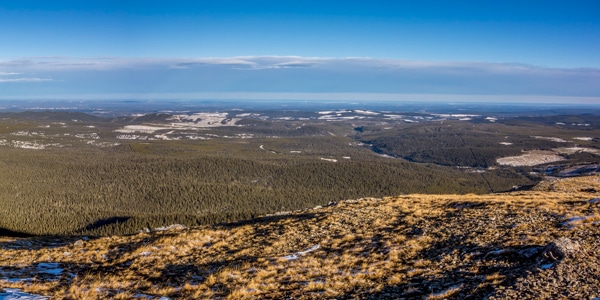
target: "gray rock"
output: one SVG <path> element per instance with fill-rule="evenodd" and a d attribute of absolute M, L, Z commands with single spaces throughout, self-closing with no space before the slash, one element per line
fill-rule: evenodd
<path fill-rule="evenodd" d="M 574 256 L 579 252 L 580 248 L 579 243 L 573 241 L 566 237 L 562 237 L 558 239 L 547 245 L 543 252 L 545 257 L 550 258 L 554 260 L 561 260 L 566 257 L 570 257 Z"/>

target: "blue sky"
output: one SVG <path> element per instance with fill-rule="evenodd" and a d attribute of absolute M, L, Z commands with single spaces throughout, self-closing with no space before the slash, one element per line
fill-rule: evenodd
<path fill-rule="evenodd" d="M 465 99 L 479 95 L 517 101 L 517 96 L 533 99 L 542 96 L 553 102 L 600 102 L 600 1 L 252 1 L 0 1 L 0 98 L 42 98 L 163 97 L 278 97 L 295 94 L 317 99 L 319 94 L 338 95 L 342 98 L 350 94 L 393 99 L 393 95 L 465 95 Z"/>

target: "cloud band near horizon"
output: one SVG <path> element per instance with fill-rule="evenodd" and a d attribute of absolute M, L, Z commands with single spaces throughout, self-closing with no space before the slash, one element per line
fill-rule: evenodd
<path fill-rule="evenodd" d="M 583 99 L 587 102 L 596 103 L 600 97 L 600 68 L 550 68 L 529 65 L 505 63 L 455 62 L 431 62 L 362 58 L 330 58 L 287 56 L 241 56 L 239 57 L 203 58 L 66 58 L 57 57 L 34 58 L 0 61 L 0 98 L 75 97 L 79 95 L 94 95 L 98 97 L 113 95 L 131 95 L 137 97 L 179 95 L 245 95 L 252 98 L 258 95 L 294 95 L 315 98 L 307 95 L 364 95 L 372 95 L 389 95 L 382 98 L 395 99 L 399 95 L 462 95 L 463 99 L 474 99 L 478 95 L 508 99 L 517 95 L 535 99 L 546 97 L 567 103 L 573 99 Z"/>

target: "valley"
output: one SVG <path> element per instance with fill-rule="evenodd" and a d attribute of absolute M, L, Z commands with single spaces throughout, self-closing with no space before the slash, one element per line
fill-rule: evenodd
<path fill-rule="evenodd" d="M 276 212 L 308 208 L 341 200 L 417 193 L 438 194 L 499 193 L 533 186 L 546 176 L 561 176 L 569 169 L 579 169 L 579 175 L 596 173 L 590 166 L 600 163 L 600 131 L 596 115 L 541 116 L 523 119 L 509 114 L 400 112 L 374 108 L 357 109 L 275 110 L 224 109 L 217 111 L 135 113 L 110 117 L 77 111 L 33 111 L 0 113 L 0 199 L 2 206 L 0 227 L 17 235 L 97 235 L 132 234 L 144 229 L 165 226 L 176 223 L 192 226 L 245 220 Z"/>

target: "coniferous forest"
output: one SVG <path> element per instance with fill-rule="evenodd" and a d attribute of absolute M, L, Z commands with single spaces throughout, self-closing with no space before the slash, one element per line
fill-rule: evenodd
<path fill-rule="evenodd" d="M 219 124 L 201 127 L 199 119 L 186 123 L 176 123 L 166 115 L 148 115 L 143 117 L 103 119 L 83 113 L 32 113 L 4 114 L 0 126 L 0 229 L 15 235 L 94 235 L 127 234 L 177 223 L 188 226 L 244 220 L 271 213 L 309 208 L 345 199 L 392 196 L 410 193 L 455 194 L 503 192 L 532 185 L 551 170 L 555 173 L 566 168 L 599 163 L 598 129 L 593 124 L 585 128 L 550 125 L 538 120 L 512 119 L 496 122 L 445 120 L 429 120 L 417 123 L 374 119 L 331 122 L 304 115 L 298 120 L 285 120 L 223 117 Z M 497 162 L 497 158 L 520 155 L 528 150 L 553 151 L 563 160 L 534 166 L 503 166 Z M 576 146 L 584 150 L 556 150 Z"/>

